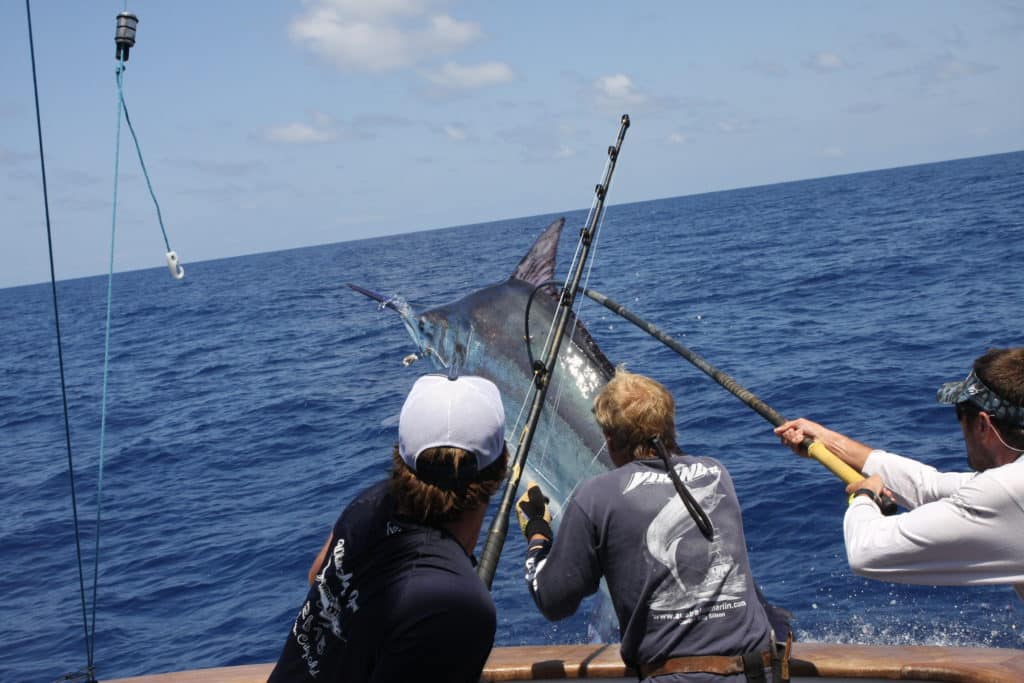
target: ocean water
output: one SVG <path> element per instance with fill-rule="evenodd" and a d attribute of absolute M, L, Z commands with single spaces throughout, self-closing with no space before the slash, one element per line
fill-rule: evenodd
<path fill-rule="evenodd" d="M 161 268 L 115 275 L 104 466 L 98 487 L 105 276 L 57 283 L 85 582 L 90 599 L 100 509 L 95 659 L 100 678 L 274 660 L 304 594 L 306 572 L 341 508 L 365 485 L 386 473 L 403 396 L 426 362 L 403 368 L 401 358 L 414 350 L 397 317 L 343 286 L 352 281 L 424 307 L 445 303 L 507 276 L 554 214 L 186 265 L 188 276 L 177 283 Z M 865 441 L 949 469 L 966 468 L 962 439 L 952 410 L 933 401 L 938 384 L 965 376 L 972 359 L 990 347 L 1023 344 L 1021 306 L 1024 254 L 1024 152 L 608 207 L 588 285 L 625 304 L 719 367 L 787 417 L 804 415 Z M 731 469 L 742 502 L 753 571 L 769 599 L 793 612 L 798 638 L 812 641 L 1024 647 L 1024 608 L 1008 587 L 958 588 L 896 585 L 860 579 L 849 572 L 842 543 L 843 484 L 825 469 L 780 447 L 767 422 L 673 352 L 587 299 L 580 316 L 611 360 L 662 380 L 677 396 L 680 443 L 690 452 L 716 456 Z M 87 660 L 50 287 L 46 284 L 0 290 L 0 463 L 0 681 L 50 681 L 83 667 Z M 522 541 L 511 532 L 494 584 L 500 645 L 585 642 L 590 602 L 574 618 L 552 625 L 537 614 L 521 581 Z M 586 211 L 570 211 L 560 254 L 563 275 Z"/>

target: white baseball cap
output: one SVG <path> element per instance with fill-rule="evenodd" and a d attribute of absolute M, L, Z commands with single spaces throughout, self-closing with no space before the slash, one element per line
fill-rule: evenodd
<path fill-rule="evenodd" d="M 422 376 L 416 381 L 405 400 L 399 419 L 399 449 L 401 457 L 408 467 L 415 472 L 417 457 L 426 449 L 436 447 L 453 447 L 474 453 L 477 460 L 477 471 L 482 470 L 496 460 L 504 450 L 504 433 L 505 417 L 499 389 L 490 381 L 478 376 L 465 375 L 451 379 L 447 376 L 434 374 Z"/>

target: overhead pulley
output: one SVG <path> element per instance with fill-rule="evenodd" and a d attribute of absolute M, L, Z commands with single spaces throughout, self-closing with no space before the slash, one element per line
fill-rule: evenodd
<path fill-rule="evenodd" d="M 138 19 L 137 15 L 127 12 L 122 12 L 117 15 L 116 19 L 117 21 L 115 33 L 115 37 L 116 49 L 115 58 L 120 61 L 127 62 L 129 59 L 130 48 L 134 46 Z"/>

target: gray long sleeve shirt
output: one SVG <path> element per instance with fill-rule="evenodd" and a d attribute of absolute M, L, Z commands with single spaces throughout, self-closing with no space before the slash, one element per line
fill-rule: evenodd
<path fill-rule="evenodd" d="M 748 560 L 739 504 L 728 470 L 713 458 L 678 455 L 672 459 L 675 470 L 713 522 L 714 536 L 711 543 L 702 535 L 675 490 L 662 462 L 655 460 L 638 460 L 584 482 L 566 504 L 555 542 L 530 548 L 526 563 L 526 581 L 537 606 L 548 619 L 557 620 L 573 614 L 583 598 L 597 591 L 602 577 L 606 579 L 620 628 L 622 658 L 630 666 L 657 664 L 671 657 L 694 655 L 737 655 L 768 648 L 770 622 L 757 596 Z"/>

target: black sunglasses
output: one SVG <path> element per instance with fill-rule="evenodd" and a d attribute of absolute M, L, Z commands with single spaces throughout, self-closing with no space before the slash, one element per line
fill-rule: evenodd
<path fill-rule="evenodd" d="M 962 420 L 965 416 L 969 416 L 973 417 L 982 412 L 981 408 L 972 402 L 966 401 L 955 404 L 956 415 L 958 420 Z"/>

